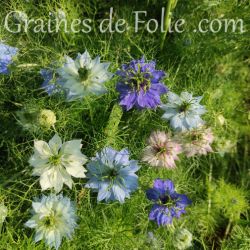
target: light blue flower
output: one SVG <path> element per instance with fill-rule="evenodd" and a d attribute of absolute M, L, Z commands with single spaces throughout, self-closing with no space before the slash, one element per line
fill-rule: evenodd
<path fill-rule="evenodd" d="M 75 207 L 68 197 L 64 197 L 61 195 L 50 194 L 49 196 L 44 196 L 39 200 L 32 202 L 33 212 L 32 210 L 33 216 L 24 224 L 30 228 L 34 228 L 36 231 L 35 238 L 35 242 L 37 242 L 44 239 L 46 243 L 50 248 L 55 247 L 57 250 L 61 244 L 63 236 L 70 239 L 73 233 L 76 226 L 76 216 Z"/>
<path fill-rule="evenodd" d="M 13 55 L 14 57 L 18 51 L 18 49 L 4 44 L 2 43 L 0 43 L 0 74 L 8 74 L 9 72 L 8 67 L 12 62 Z"/>
<path fill-rule="evenodd" d="M 58 80 L 56 79 L 55 78 L 55 72 L 51 69 L 44 69 L 40 70 L 40 73 L 44 80 L 44 81 L 41 87 L 47 92 L 49 96 L 53 94 L 55 94 L 61 91 L 61 85 L 60 85 Z"/>
<path fill-rule="evenodd" d="M 125 199 L 130 197 L 130 193 L 138 188 L 138 177 L 135 173 L 139 168 L 137 161 L 133 160 L 129 160 L 129 153 L 127 149 L 124 149 L 120 151 L 116 151 L 110 147 L 106 147 L 100 152 L 96 154 L 96 157 L 92 158 L 92 161 L 87 164 L 88 171 L 87 176 L 89 180 L 85 186 L 85 187 L 90 188 L 98 192 L 97 200 L 100 201 L 105 200 L 106 202 L 111 201 L 117 200 L 121 203 L 123 203 Z"/>
<path fill-rule="evenodd" d="M 105 93 L 106 91 L 104 84 L 106 81 L 110 80 L 113 74 L 107 71 L 109 67 L 110 63 L 100 63 L 100 57 L 98 56 L 92 60 L 88 52 L 86 50 L 84 54 L 79 54 L 75 60 L 67 56 L 66 58 L 66 63 L 57 71 L 60 77 L 61 84 L 63 88 L 67 93 L 67 100 L 72 101 L 77 99 L 81 99 L 89 95 L 99 95 Z"/>
<path fill-rule="evenodd" d="M 191 93 L 186 92 L 182 92 L 180 96 L 179 96 L 172 92 L 168 92 L 168 103 L 161 106 L 161 107 L 165 112 L 162 118 L 170 121 L 171 127 L 178 131 L 183 131 L 190 130 L 194 128 L 198 128 L 206 123 L 199 117 L 204 114 L 206 110 L 200 103 L 203 96 L 193 97 Z"/>

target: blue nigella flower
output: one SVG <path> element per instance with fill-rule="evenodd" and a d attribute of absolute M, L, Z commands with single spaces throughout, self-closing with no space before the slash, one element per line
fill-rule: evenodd
<path fill-rule="evenodd" d="M 206 110 L 200 103 L 203 96 L 193 97 L 191 93 L 186 92 L 182 92 L 180 96 L 179 96 L 172 92 L 168 92 L 168 103 L 161 106 L 161 107 L 165 112 L 162 117 L 163 119 L 170 120 L 170 124 L 175 130 L 179 131 L 183 131 L 190 130 L 194 128 L 198 128 L 206 123 L 199 117 L 204 114 Z"/>
<path fill-rule="evenodd" d="M 152 188 L 146 191 L 147 198 L 155 203 L 153 206 L 149 215 L 149 219 L 156 221 L 159 226 L 168 224 L 172 224 L 173 217 L 179 218 L 182 214 L 186 212 L 185 209 L 187 205 L 191 204 L 191 202 L 185 194 L 179 194 L 175 191 L 173 182 L 170 180 L 166 180 L 156 179 Z"/>
<path fill-rule="evenodd" d="M 160 96 L 167 92 L 167 88 L 161 81 L 165 75 L 166 75 L 164 71 L 156 70 L 155 68 L 156 64 L 153 60 L 147 63 L 143 58 L 139 60 L 133 60 L 128 64 L 124 64 L 121 69 L 116 72 L 121 78 L 117 85 L 117 90 L 120 94 L 120 105 L 124 107 L 127 111 L 135 107 L 139 109 L 149 108 L 152 109 L 157 107 L 161 103 Z"/>
<path fill-rule="evenodd" d="M 41 87 L 50 95 L 57 93 L 61 91 L 61 88 L 60 81 L 54 77 L 55 73 L 52 69 L 44 69 L 40 70 L 40 73 L 44 80 L 44 81 Z"/>
<path fill-rule="evenodd" d="M 121 203 L 123 203 L 125 199 L 130 197 L 131 192 L 137 189 L 138 185 L 138 177 L 135 173 L 139 168 L 137 161 L 133 160 L 129 160 L 129 153 L 127 149 L 124 149 L 120 151 L 117 151 L 110 147 L 105 147 L 101 152 L 97 153 L 95 157 L 87 164 L 88 171 L 87 176 L 89 180 L 85 186 L 85 187 L 90 188 L 99 193 L 97 199 L 99 201 L 105 200 L 106 202 L 111 201 L 117 200 Z"/>
<path fill-rule="evenodd" d="M 15 56 L 18 51 L 18 49 L 4 44 L 2 43 L 0 43 L 0 74 L 8 74 L 9 72 L 8 67 L 12 62 L 12 57 Z"/>

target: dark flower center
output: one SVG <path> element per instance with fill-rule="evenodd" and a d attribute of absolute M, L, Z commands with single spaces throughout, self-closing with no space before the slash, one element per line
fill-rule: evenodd
<path fill-rule="evenodd" d="M 50 227 L 54 225 L 55 224 L 55 220 L 54 216 L 51 215 L 47 217 L 44 219 L 44 222 L 45 226 Z"/>
<path fill-rule="evenodd" d="M 160 200 L 161 204 L 167 206 L 171 206 L 175 205 L 175 199 L 173 199 L 169 196 L 171 195 L 165 194 L 160 196 Z"/>
<path fill-rule="evenodd" d="M 160 147 L 154 147 L 154 148 L 156 152 L 156 156 L 158 156 L 162 154 L 167 153 L 167 148 L 163 146 L 162 147 L 158 146 Z"/>
<path fill-rule="evenodd" d="M 186 102 L 183 102 L 179 107 L 179 111 L 180 113 L 185 112 L 183 113 L 187 112 L 190 106 L 190 103 Z"/>
<path fill-rule="evenodd" d="M 179 240 L 183 242 L 187 242 L 189 239 L 188 235 L 183 235 Z"/>
<path fill-rule="evenodd" d="M 133 70 L 129 72 L 133 76 L 129 76 L 129 81 L 128 81 L 132 88 L 139 92 L 142 88 L 144 91 L 144 92 L 148 91 L 151 85 L 151 81 L 152 75 L 149 71 L 143 72 L 141 70 L 141 66 L 142 65 L 138 64 L 138 70 L 136 71 Z"/>
<path fill-rule="evenodd" d="M 234 198 L 230 201 L 234 204 L 237 204 L 237 199 Z"/>
<path fill-rule="evenodd" d="M 113 169 L 111 169 L 109 173 L 109 178 L 112 179 L 113 179 L 118 176 L 118 174 L 117 170 Z"/>
<path fill-rule="evenodd" d="M 80 68 L 78 71 L 79 77 L 82 82 L 86 81 L 88 79 L 90 72 L 85 66 L 84 68 Z"/>
<path fill-rule="evenodd" d="M 202 139 L 202 135 L 200 134 L 194 133 L 196 134 L 192 134 L 191 137 L 191 141 L 200 141 Z"/>

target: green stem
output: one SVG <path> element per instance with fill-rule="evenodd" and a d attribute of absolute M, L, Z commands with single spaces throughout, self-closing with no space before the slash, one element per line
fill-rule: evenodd
<path fill-rule="evenodd" d="M 228 235 L 231 228 L 232 222 L 232 220 L 230 219 L 228 224 L 224 235 L 224 239 L 226 239 Z"/>
<path fill-rule="evenodd" d="M 171 8 L 173 0 L 168 0 L 167 8 L 165 9 L 167 9 L 165 14 L 164 27 L 165 32 L 164 32 L 161 40 L 161 44 L 160 47 L 162 51 L 166 37 L 169 27 L 171 20 Z"/>
<path fill-rule="evenodd" d="M 41 65 L 30 63 L 26 63 L 28 64 L 20 64 L 15 67 L 20 68 L 27 68 L 34 67 L 38 67 Z"/>
<path fill-rule="evenodd" d="M 212 194 L 211 190 L 212 176 L 213 167 L 211 163 L 210 167 L 209 178 L 208 182 L 209 180 L 208 185 L 208 214 L 210 214 L 211 208 L 211 192 Z"/>

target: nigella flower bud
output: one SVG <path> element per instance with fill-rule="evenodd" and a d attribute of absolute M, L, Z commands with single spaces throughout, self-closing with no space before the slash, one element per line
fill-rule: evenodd
<path fill-rule="evenodd" d="M 225 124 L 226 120 L 224 116 L 220 114 L 220 115 L 217 116 L 217 120 L 220 125 L 223 126 Z"/>
<path fill-rule="evenodd" d="M 191 233 L 186 229 L 179 229 L 175 232 L 174 236 L 173 243 L 176 249 L 183 250 L 189 248 L 192 244 L 192 233 Z"/>
<path fill-rule="evenodd" d="M 237 140 L 232 140 L 222 137 L 216 137 L 216 150 L 219 154 L 219 155 L 223 157 L 226 153 L 235 153 L 237 149 Z"/>
<path fill-rule="evenodd" d="M 56 116 L 54 112 L 50 110 L 46 109 L 42 109 L 44 110 L 41 110 L 38 118 L 39 125 L 42 127 L 47 128 L 53 127 L 56 122 Z"/>

